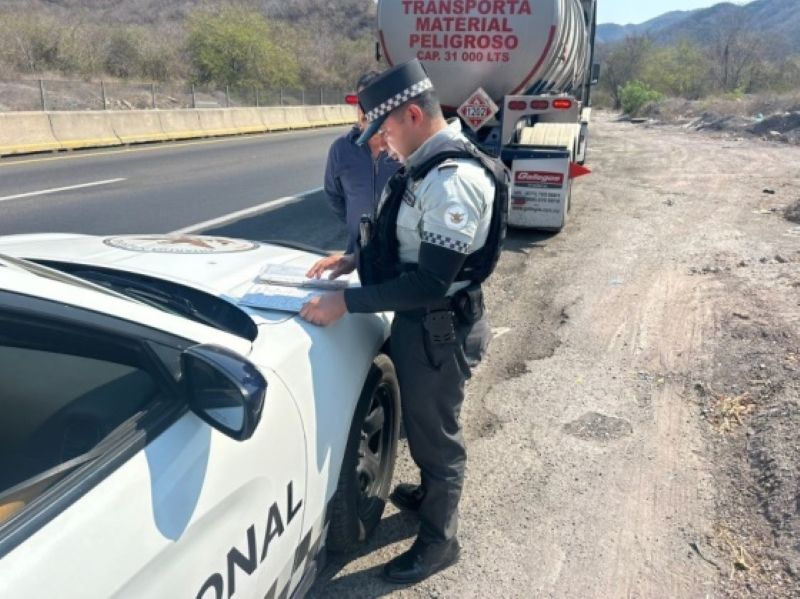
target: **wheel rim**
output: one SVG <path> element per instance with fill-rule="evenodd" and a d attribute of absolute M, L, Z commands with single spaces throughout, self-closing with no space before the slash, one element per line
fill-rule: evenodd
<path fill-rule="evenodd" d="M 368 519 L 373 512 L 382 508 L 382 495 L 384 491 L 387 467 L 391 458 L 392 428 L 394 419 L 392 390 L 389 385 L 382 382 L 373 393 L 367 414 L 362 424 L 358 456 L 357 472 L 360 488 L 358 507 L 359 516 L 363 520 Z"/>

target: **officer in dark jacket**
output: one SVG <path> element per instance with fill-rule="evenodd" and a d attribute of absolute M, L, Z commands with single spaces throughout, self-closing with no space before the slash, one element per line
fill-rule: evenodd
<path fill-rule="evenodd" d="M 364 146 L 356 143 L 367 124 L 363 111 L 358 107 L 359 122 L 351 131 L 336 139 L 330 148 L 326 165 L 324 187 L 329 202 L 334 212 L 347 227 L 347 242 L 346 253 L 350 254 L 355 252 L 361 215 L 372 215 L 386 183 L 401 165 L 385 151 L 385 145 L 380 137 L 372 137 Z M 357 92 L 361 90 L 380 74 L 372 70 L 360 77 L 357 83 Z"/>
<path fill-rule="evenodd" d="M 325 258 L 312 267 L 308 276 L 318 277 L 329 270 L 331 279 L 358 268 L 363 287 L 317 297 L 303 307 L 300 316 L 317 325 L 330 325 L 346 313 L 395 311 L 391 336 L 391 354 L 398 374 L 404 423 L 411 454 L 421 471 L 421 485 L 400 484 L 389 498 L 402 509 L 417 511 L 421 520 L 418 537 L 410 549 L 386 564 L 383 577 L 396 583 L 414 583 L 456 562 L 460 551 L 457 539 L 457 509 L 462 489 L 466 456 L 459 416 L 470 368 L 465 355 L 465 341 L 474 329 L 486 331 L 480 285 L 496 264 L 505 230 L 504 212 L 496 209 L 505 193 L 505 171 L 476 150 L 463 135 L 458 121 L 448 125 L 443 116 L 431 82 L 420 63 L 415 60 L 388 70 L 358 94 L 369 124 L 360 139 L 362 143 L 379 132 L 393 152 L 399 156 L 405 167 L 386 185 L 371 232 L 363 230 L 358 254 Z"/>

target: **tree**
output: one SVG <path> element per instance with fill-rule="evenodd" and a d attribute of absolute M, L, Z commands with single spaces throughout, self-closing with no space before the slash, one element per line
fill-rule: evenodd
<path fill-rule="evenodd" d="M 195 13 L 189 18 L 188 27 L 187 50 L 194 69 L 196 82 L 244 88 L 290 86 L 298 84 L 298 66 L 291 54 L 274 42 L 275 34 L 272 25 L 259 13 L 241 9 L 227 8 L 216 14 L 204 11 Z"/>
<path fill-rule="evenodd" d="M 119 27 L 111 30 L 107 43 L 104 66 L 106 73 L 118 78 L 129 78 L 140 73 L 142 62 L 141 48 L 143 44 L 143 37 L 129 27 Z"/>
<path fill-rule="evenodd" d="M 709 50 L 709 56 L 713 65 L 717 83 L 723 92 L 744 91 L 749 87 L 751 78 L 760 61 L 759 55 L 762 45 L 762 37 L 752 31 L 744 13 L 736 11 L 728 14 L 721 18 L 712 35 Z"/>
<path fill-rule="evenodd" d="M 685 40 L 679 42 L 674 46 L 654 48 L 645 59 L 641 71 L 642 81 L 648 84 L 655 90 L 665 95 L 681 97 L 688 99 L 699 99 L 707 93 L 711 86 L 710 78 L 711 66 L 703 51 L 694 43 Z"/>
<path fill-rule="evenodd" d="M 613 100 L 613 109 L 621 109 L 620 89 L 630 81 L 640 78 L 646 59 L 652 51 L 653 45 L 651 40 L 644 36 L 631 36 L 613 47 L 608 54 L 605 63 L 602 80 Z"/>

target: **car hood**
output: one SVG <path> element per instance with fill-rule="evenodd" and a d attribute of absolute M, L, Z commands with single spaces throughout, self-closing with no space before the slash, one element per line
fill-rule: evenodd
<path fill-rule="evenodd" d="M 234 303 L 250 288 L 254 279 L 267 264 L 277 264 L 309 267 L 320 257 L 314 253 L 270 244 L 218 237 L 159 235 L 118 236 L 110 237 L 57 234 L 33 234 L 0 237 L 0 254 L 37 261 L 61 262 L 130 272 L 167 280 L 223 298 Z M 309 324 L 289 313 L 248 308 L 238 304 L 239 309 L 250 317 L 259 330 L 258 335 L 246 351 L 241 345 L 242 339 L 237 336 L 235 349 L 260 365 L 284 374 L 292 380 L 313 380 L 307 369 L 310 358 L 317 368 L 344 370 L 330 356 L 357 356 L 367 354 L 371 357 L 378 353 L 388 337 L 390 318 L 388 314 L 371 315 L 357 314 L 348 315 L 334 326 L 319 327 Z"/>
<path fill-rule="evenodd" d="M 221 297 L 236 298 L 241 296 L 266 264 L 288 264 L 310 267 L 319 256 L 295 249 L 250 241 L 220 237 L 185 235 L 156 235 L 98 236 L 55 234 L 32 234 L 0 237 L 0 254 L 33 260 L 57 261 L 132 272 L 172 281 Z"/>

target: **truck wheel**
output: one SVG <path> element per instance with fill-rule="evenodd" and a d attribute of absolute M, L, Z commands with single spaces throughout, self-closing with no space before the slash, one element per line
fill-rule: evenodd
<path fill-rule="evenodd" d="M 567 215 L 571 210 L 571 204 L 572 184 L 572 180 L 570 180 L 567 185 L 566 196 L 566 201 L 565 199 L 566 207 L 564 218 L 564 223 L 566 226 L 566 221 Z"/>
<path fill-rule="evenodd" d="M 399 385 L 393 364 L 386 355 L 381 354 L 375 358 L 360 396 L 351 427 L 335 494 L 331 503 L 331 517 L 326 546 L 333 552 L 351 552 L 363 544 L 377 526 L 384 510 L 392 479 L 398 443 L 401 414 Z"/>
<path fill-rule="evenodd" d="M 584 165 L 587 159 L 588 153 L 588 140 L 589 134 L 587 126 L 582 124 L 578 144 L 578 148 L 576 158 L 576 162 L 580 165 Z"/>

